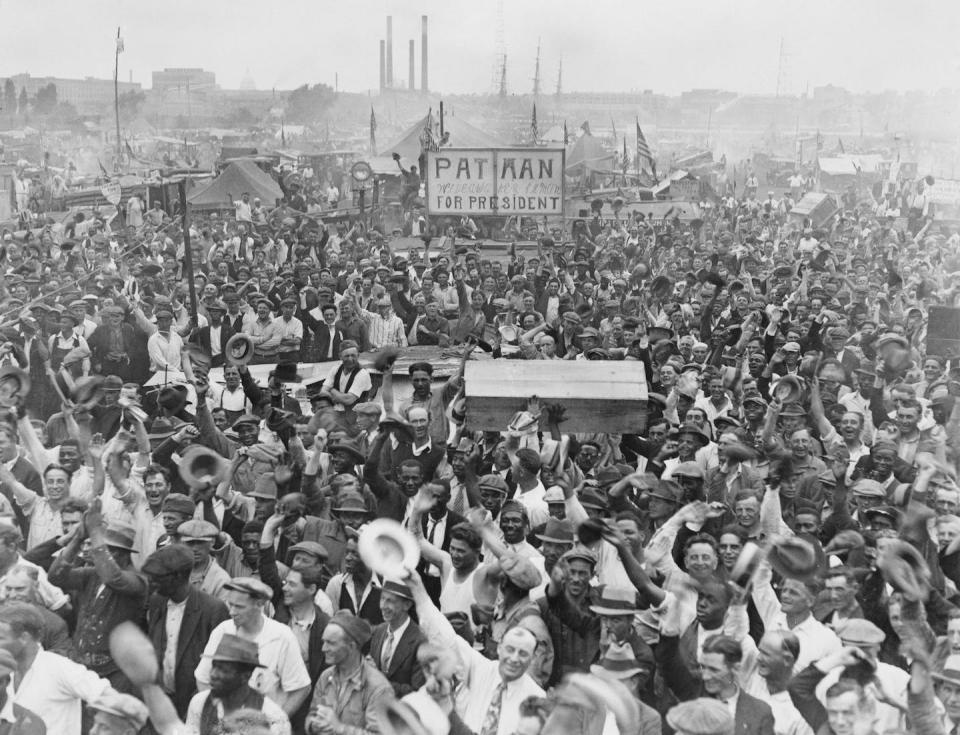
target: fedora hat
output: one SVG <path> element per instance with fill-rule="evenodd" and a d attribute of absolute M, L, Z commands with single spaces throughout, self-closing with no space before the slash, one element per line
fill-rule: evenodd
<path fill-rule="evenodd" d="M 771 391 L 773 397 L 780 399 L 783 404 L 791 403 L 795 403 L 799 401 L 803 391 L 803 387 L 800 381 L 796 376 L 788 374 L 780 377 L 776 384 Z"/>
<path fill-rule="evenodd" d="M 294 426 L 296 415 L 292 412 L 272 406 L 266 420 L 266 428 L 271 431 L 278 433 Z"/>
<path fill-rule="evenodd" d="M 771 543 L 767 557 L 773 569 L 786 578 L 803 578 L 808 577 L 816 571 L 817 565 L 816 549 L 811 543 L 796 536 L 775 538 Z"/>
<path fill-rule="evenodd" d="M 31 381 L 28 373 L 17 366 L 8 365 L 0 369 L 0 405 L 7 407 L 12 407 L 25 398 L 30 391 Z"/>
<path fill-rule="evenodd" d="M 756 543 L 748 541 L 743 547 L 730 573 L 730 579 L 742 588 L 746 588 L 752 580 L 760 567 L 765 555 L 763 549 Z"/>
<path fill-rule="evenodd" d="M 112 520 L 108 522 L 105 531 L 105 544 L 110 547 L 131 551 L 134 551 L 134 544 L 136 537 L 136 529 L 131 525 L 121 521 Z"/>
<path fill-rule="evenodd" d="M 331 454 L 338 451 L 347 453 L 354 462 L 354 464 L 361 464 L 367 460 L 361 452 L 355 445 L 345 440 L 328 446 L 328 453 Z"/>
<path fill-rule="evenodd" d="M 235 334 L 230 337 L 225 347 L 224 354 L 225 360 L 228 365 L 244 365 L 250 362 L 253 357 L 254 351 L 254 345 L 250 337 L 244 333 L 240 332 Z"/>
<path fill-rule="evenodd" d="M 181 454 L 181 460 L 178 467 L 178 472 L 182 480 L 190 487 L 194 489 L 202 489 L 218 485 L 225 478 L 230 467 L 230 462 L 223 456 L 209 448 L 199 445 L 190 445 Z"/>
<path fill-rule="evenodd" d="M 686 434 L 695 437 L 701 444 L 701 446 L 707 446 L 710 442 L 710 438 L 706 430 L 694 424 L 687 423 L 681 426 L 678 431 L 678 438 Z"/>
<path fill-rule="evenodd" d="M 636 592 L 630 588 L 607 585 L 603 587 L 600 597 L 595 605 L 590 605 L 590 610 L 597 615 L 606 616 L 620 616 L 633 615 L 640 612 L 636 602 Z"/>
<path fill-rule="evenodd" d="M 273 375 L 278 382 L 285 383 L 292 383 L 301 382 L 303 378 L 297 371 L 297 363 L 293 362 L 284 362 L 276 365 Z"/>
<path fill-rule="evenodd" d="M 399 356 L 399 349 L 391 346 L 386 346 L 379 350 L 374 360 L 373 365 L 376 371 L 382 372 L 394 364 Z"/>
<path fill-rule="evenodd" d="M 911 544 L 905 541 L 896 540 L 886 546 L 877 558 L 876 564 L 887 583 L 900 592 L 908 599 L 914 601 L 925 601 L 929 590 L 930 570 L 921 553 Z"/>
<path fill-rule="evenodd" d="M 193 368 L 204 372 L 208 372 L 212 363 L 212 355 L 200 345 L 189 343 L 186 348 L 187 353 L 189 357 L 190 363 Z"/>
<path fill-rule="evenodd" d="M 519 337 L 519 331 L 516 326 L 507 324 L 498 327 L 498 331 L 503 341 L 509 343 L 517 341 Z"/>
<path fill-rule="evenodd" d="M 542 541 L 556 543 L 568 543 L 572 545 L 574 542 L 574 530 L 573 525 L 569 519 L 558 519 L 550 517 L 546 523 L 542 534 L 537 534 L 536 537 Z"/>
<path fill-rule="evenodd" d="M 940 681 L 950 682 L 960 686 L 960 654 L 953 654 L 946 657 L 941 672 L 931 672 L 932 677 Z"/>
<path fill-rule="evenodd" d="M 420 550 L 417 540 L 395 520 L 386 518 L 379 518 L 364 526 L 360 531 L 358 542 L 358 551 L 366 566 L 374 572 L 387 578 L 404 579 L 409 571 L 415 570 L 419 562 Z"/>
<path fill-rule="evenodd" d="M 591 673 L 602 678 L 626 679 L 650 669 L 640 666 L 629 643 L 623 643 L 611 643 L 598 664 L 591 665 L 590 669 Z"/>
<path fill-rule="evenodd" d="M 330 509 L 335 512 L 345 512 L 370 513 L 369 509 L 361 496 L 354 492 L 346 492 L 339 496 L 336 506 Z"/>
<path fill-rule="evenodd" d="M 255 667 L 262 667 L 259 658 L 259 647 L 257 643 L 231 634 L 224 633 L 214 653 L 207 656 L 214 662 L 230 662 Z"/>
<path fill-rule="evenodd" d="M 385 433 L 394 432 L 397 436 L 397 438 L 412 443 L 415 439 L 413 428 L 400 414 L 391 409 L 380 422 L 379 429 Z"/>
<path fill-rule="evenodd" d="M 447 735 L 450 731 L 450 719 L 430 695 L 421 691 L 414 691 L 399 699 L 392 698 L 388 701 L 379 703 L 376 708 L 378 721 L 385 735 Z"/>

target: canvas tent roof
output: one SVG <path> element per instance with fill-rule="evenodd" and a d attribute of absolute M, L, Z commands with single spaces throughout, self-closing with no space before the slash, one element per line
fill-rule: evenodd
<path fill-rule="evenodd" d="M 481 130 L 460 117 L 445 117 L 444 122 L 444 131 L 449 134 L 449 145 L 458 148 L 479 148 L 498 147 L 503 146 L 495 137 Z M 383 157 L 389 157 L 397 152 L 402 158 L 414 161 L 419 158 L 421 152 L 420 135 L 426 123 L 428 116 L 424 116 L 405 131 L 398 141 L 385 150 L 380 151 L 379 155 Z"/>
<path fill-rule="evenodd" d="M 569 149 L 566 156 L 566 172 L 570 174 L 581 173 L 584 168 L 589 172 L 611 170 L 614 164 L 614 154 L 604 149 L 599 139 L 584 133 Z"/>
<path fill-rule="evenodd" d="M 279 185 L 267 174 L 249 160 L 239 160 L 233 162 L 214 180 L 207 186 L 193 193 L 189 198 L 189 205 L 199 209 L 223 209 L 232 207 L 232 198 L 239 198 L 243 192 L 250 192 L 251 199 L 260 198 L 264 204 L 274 204 L 284 196 Z"/>

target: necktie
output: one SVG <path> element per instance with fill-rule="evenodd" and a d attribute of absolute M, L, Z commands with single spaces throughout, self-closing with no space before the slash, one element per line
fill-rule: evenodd
<path fill-rule="evenodd" d="M 504 683 L 501 681 L 497 686 L 493 693 L 489 706 L 484 718 L 480 735 L 497 735 L 499 724 L 504 688 Z"/>
<path fill-rule="evenodd" d="M 437 522 L 432 516 L 429 516 L 427 523 L 427 539 L 430 543 L 435 545 L 434 532 L 436 528 Z"/>
<path fill-rule="evenodd" d="M 450 504 L 450 508 L 453 512 L 462 516 L 465 515 L 467 509 L 466 494 L 465 489 L 459 481 L 456 481 L 456 487 L 451 482 L 452 490 L 452 496 Z"/>
<path fill-rule="evenodd" d="M 203 516 L 203 520 L 211 523 L 219 529 L 221 525 L 216 515 L 214 508 L 214 504 L 212 499 L 202 501 Z"/>
<path fill-rule="evenodd" d="M 389 668 L 394 646 L 394 633 L 391 629 L 383 646 L 381 662 L 381 670 L 385 675 Z"/>

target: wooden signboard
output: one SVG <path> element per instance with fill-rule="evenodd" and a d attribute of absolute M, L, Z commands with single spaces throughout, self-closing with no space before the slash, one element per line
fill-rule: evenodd
<path fill-rule="evenodd" d="M 467 362 L 465 374 L 466 386 L 467 426 L 469 430 L 504 431 L 517 411 L 526 410 L 527 400 L 536 394 L 542 403 L 560 403 L 565 407 L 567 419 L 561 426 L 562 432 L 642 433 L 646 430 L 647 392 L 643 363 L 636 361 L 559 361 L 537 360 L 489 360 Z"/>
<path fill-rule="evenodd" d="M 929 310 L 927 330 L 926 349 L 927 354 L 940 356 L 950 360 L 960 357 L 960 308 L 940 306 L 931 306 Z"/>

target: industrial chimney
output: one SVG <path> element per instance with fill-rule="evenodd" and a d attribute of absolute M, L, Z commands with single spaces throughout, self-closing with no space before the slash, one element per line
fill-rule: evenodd
<path fill-rule="evenodd" d="M 386 60 L 385 41 L 381 39 L 379 42 L 379 87 L 381 94 L 384 90 L 386 81 Z"/>
<path fill-rule="evenodd" d="M 428 82 L 428 16 L 423 15 L 421 19 L 422 30 L 421 51 L 421 91 L 425 94 L 429 91 Z"/>
<path fill-rule="evenodd" d="M 392 16 L 387 16 L 386 37 L 386 84 L 388 88 L 393 88 L 393 48 L 392 44 L 393 40 L 392 31 Z"/>
<path fill-rule="evenodd" d="M 412 38 L 409 42 L 409 68 L 408 87 L 411 91 L 415 90 L 415 43 Z"/>

